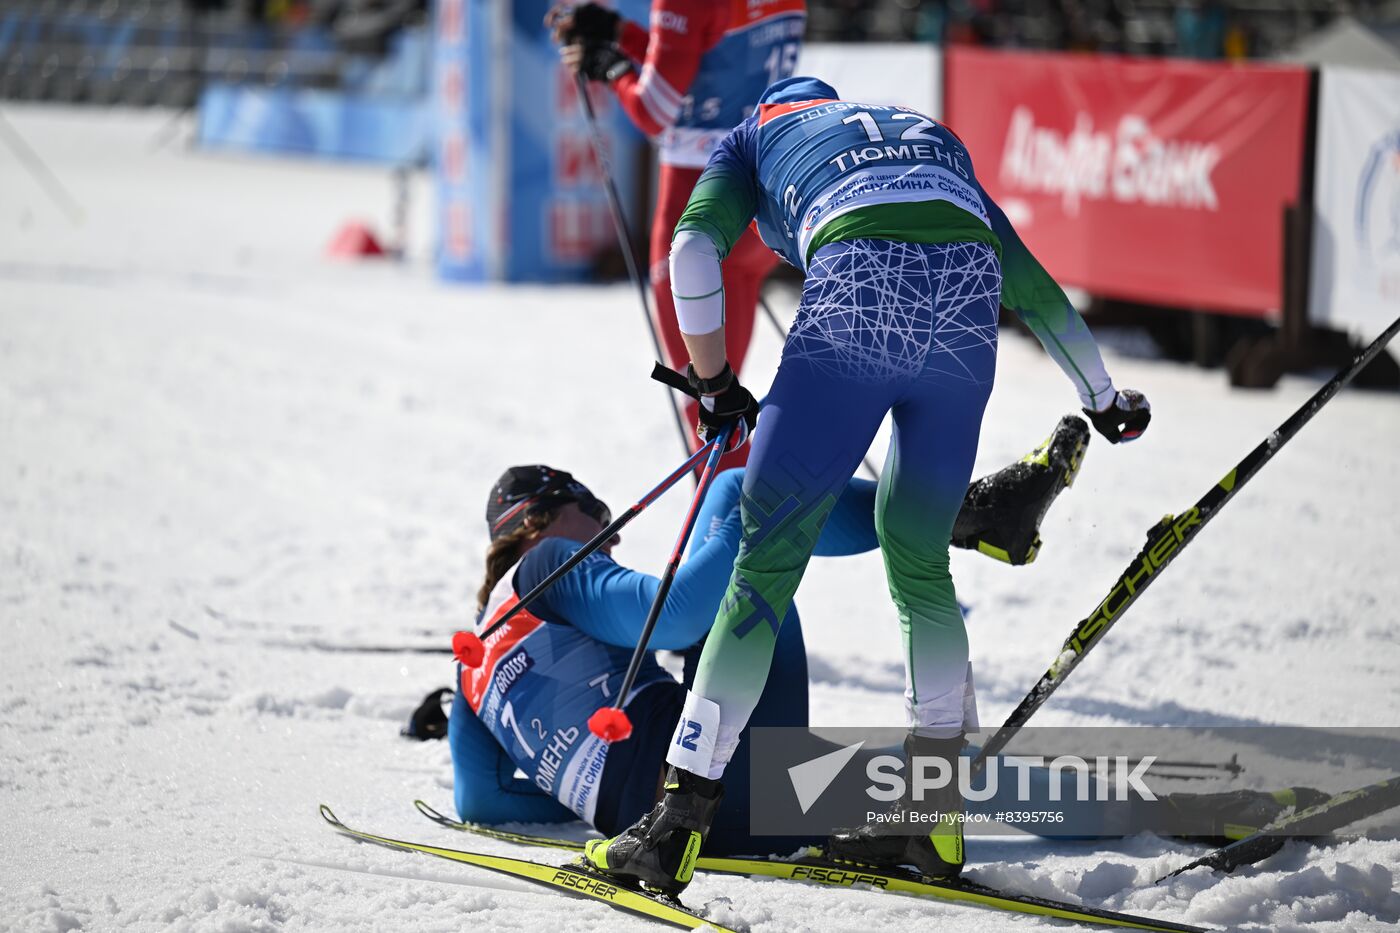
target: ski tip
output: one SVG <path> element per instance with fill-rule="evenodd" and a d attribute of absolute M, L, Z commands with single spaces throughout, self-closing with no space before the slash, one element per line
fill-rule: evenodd
<path fill-rule="evenodd" d="M 341 827 L 344 825 L 327 805 L 320 803 L 319 808 L 320 815 L 330 824 L 337 827 Z"/>
<path fill-rule="evenodd" d="M 434 821 L 440 823 L 450 822 L 445 816 L 421 799 L 415 799 L 413 803 L 415 807 L 421 814 Z"/>
<path fill-rule="evenodd" d="M 1169 880 L 1172 878 L 1190 871 L 1196 868 L 1201 867 L 1205 864 L 1202 860 L 1195 860 L 1154 880 L 1154 885 L 1160 884 Z"/>

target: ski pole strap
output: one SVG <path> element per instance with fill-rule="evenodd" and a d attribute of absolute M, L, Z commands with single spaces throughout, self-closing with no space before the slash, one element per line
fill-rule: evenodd
<path fill-rule="evenodd" d="M 686 377 L 657 361 L 649 377 L 691 398 L 698 400 L 700 396 L 699 392 L 691 385 Z"/>

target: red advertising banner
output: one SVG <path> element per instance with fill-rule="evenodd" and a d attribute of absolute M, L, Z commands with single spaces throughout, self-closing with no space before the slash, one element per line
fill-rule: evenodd
<path fill-rule="evenodd" d="M 1299 200 L 1309 78 L 1306 69 L 1096 56 L 994 52 L 953 47 L 946 53 L 945 94 L 947 122 L 970 147 L 978 179 L 1003 209 L 1033 252 L 1056 279 L 1108 296 L 1255 316 L 1275 315 L 1281 306 L 1284 207 Z"/>

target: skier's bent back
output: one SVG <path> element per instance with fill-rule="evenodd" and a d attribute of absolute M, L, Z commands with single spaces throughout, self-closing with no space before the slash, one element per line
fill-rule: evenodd
<path fill-rule="evenodd" d="M 670 258 L 675 304 L 692 362 L 688 378 L 702 396 L 701 436 L 733 422 L 752 429 L 759 407 L 725 360 L 721 260 L 753 219 L 766 245 L 807 274 L 801 304 L 755 436 L 741 495 L 742 540 L 729 583 L 669 749 L 664 799 L 620 836 L 591 843 L 585 857 L 598 870 L 674 893 L 683 890 L 722 796 L 720 780 L 764 686 L 778 633 L 825 520 L 888 412 L 895 428 L 877 496 L 876 523 L 906 651 L 907 753 L 955 758 L 963 737 L 969 646 L 948 566 L 949 537 L 973 467 L 982 417 L 994 378 L 999 305 L 1019 313 L 1073 383 L 1095 427 L 1113 442 L 1137 437 L 1147 425 L 1148 405 L 1139 392 L 1116 392 L 1087 327 L 978 183 L 966 148 L 947 128 L 913 110 L 840 101 L 833 88 L 814 78 L 794 77 L 770 86 L 755 114 L 730 133 L 712 156 L 677 227 Z M 870 826 L 837 834 L 830 854 L 880 865 L 912 864 L 928 875 L 956 876 L 963 864 L 961 823 L 951 820 L 926 835 L 904 836 Z M 960 810 L 955 785 L 939 810 Z"/>

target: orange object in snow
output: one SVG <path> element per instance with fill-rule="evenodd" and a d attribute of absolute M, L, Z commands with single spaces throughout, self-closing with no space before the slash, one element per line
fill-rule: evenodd
<path fill-rule="evenodd" d="M 358 258 L 384 256 L 386 252 L 366 223 L 350 220 L 339 229 L 327 249 L 328 255 L 338 258 Z"/>

